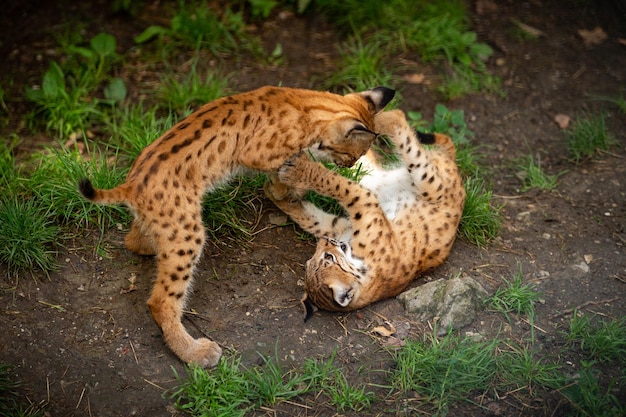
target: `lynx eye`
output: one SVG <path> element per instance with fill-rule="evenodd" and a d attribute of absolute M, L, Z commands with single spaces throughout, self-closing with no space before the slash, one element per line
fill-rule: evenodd
<path fill-rule="evenodd" d="M 327 261 L 335 262 L 335 257 L 332 253 L 326 252 L 325 252 L 323 256 L 323 259 Z"/>
<path fill-rule="evenodd" d="M 342 251 L 345 252 L 347 251 L 348 247 L 347 243 L 341 242 L 339 246 Z"/>

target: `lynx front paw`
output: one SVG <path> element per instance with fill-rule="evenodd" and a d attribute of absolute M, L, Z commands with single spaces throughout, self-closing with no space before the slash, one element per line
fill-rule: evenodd
<path fill-rule="evenodd" d="M 217 343 L 205 338 L 201 338 L 195 340 L 193 345 L 183 359 L 187 363 L 192 364 L 196 364 L 205 368 L 210 368 L 216 366 L 220 359 L 222 354 L 222 350 Z"/>
<path fill-rule="evenodd" d="M 304 152 L 300 152 L 287 160 L 278 170 L 278 178 L 281 183 L 286 184 L 297 189 L 301 189 L 305 182 L 306 170 L 307 166 L 314 163 Z"/>

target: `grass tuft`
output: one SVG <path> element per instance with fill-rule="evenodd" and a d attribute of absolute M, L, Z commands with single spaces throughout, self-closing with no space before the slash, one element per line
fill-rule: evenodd
<path fill-rule="evenodd" d="M 569 325 L 569 331 L 565 336 L 569 344 L 578 346 L 583 351 L 592 359 L 603 363 L 610 362 L 614 362 L 622 364 L 626 364 L 626 319 L 599 319 L 595 317 L 587 315 L 580 315 L 575 313 Z"/>
<path fill-rule="evenodd" d="M 577 417 L 593 417 L 597 416 L 618 417 L 626 415 L 626 407 L 613 393 L 615 386 L 615 381 L 611 382 L 608 387 L 604 388 L 600 385 L 598 376 L 601 371 L 593 368 L 594 362 L 582 361 L 582 368 L 574 377 L 571 383 L 563 387 L 560 391 L 568 400 L 574 411 L 571 415 Z"/>
<path fill-rule="evenodd" d="M 191 63 L 190 68 L 181 79 L 174 74 L 180 71 L 171 71 L 163 76 L 159 87 L 155 93 L 158 100 L 163 103 L 162 107 L 182 113 L 226 95 L 228 90 L 229 77 L 221 74 L 215 70 L 209 70 L 205 72 L 204 76 L 199 72 L 198 65 L 200 58 L 197 52 Z"/>
<path fill-rule="evenodd" d="M 287 372 L 283 371 L 279 360 L 277 356 L 273 358 L 262 356 L 263 366 L 256 366 L 248 370 L 246 374 L 250 385 L 249 393 L 251 402 L 259 407 L 269 406 L 273 406 L 281 401 L 288 400 L 303 394 L 308 391 L 311 381 L 309 377 L 298 374 L 294 369 Z"/>
<path fill-rule="evenodd" d="M 127 171 L 115 165 L 116 155 L 94 150 L 83 156 L 76 150 L 64 149 L 51 149 L 44 153 L 40 154 L 40 164 L 30 177 L 28 183 L 34 195 L 44 206 L 49 208 L 50 214 L 61 223 L 75 227 L 98 226 L 101 230 L 115 222 L 129 219 L 129 213 L 121 206 L 108 206 L 95 204 L 85 199 L 78 191 L 78 181 L 83 178 L 89 178 L 95 188 L 101 188 L 108 189 L 113 188 L 123 182 Z"/>
<path fill-rule="evenodd" d="M 536 397 L 540 392 L 564 386 L 567 382 L 566 378 L 560 371 L 560 365 L 546 361 L 545 358 L 537 357 L 533 344 L 527 345 L 519 345 L 509 342 L 503 349 L 497 358 L 498 370 L 498 375 L 501 381 L 500 388 L 504 388 L 511 392 L 526 395 L 524 396 Z"/>
<path fill-rule="evenodd" d="M 251 237 L 256 218 L 258 214 L 254 203 L 259 197 L 258 191 L 265 181 L 265 175 L 261 174 L 253 177 L 239 177 L 228 184 L 216 189 L 205 195 L 202 206 L 202 215 L 204 223 L 207 227 L 207 232 L 214 242 L 222 242 L 226 236 L 241 241 Z"/>
<path fill-rule="evenodd" d="M 171 112 L 167 116 L 159 117 L 157 106 L 147 109 L 141 104 L 126 107 L 108 120 L 107 119 L 106 130 L 112 135 L 111 142 L 116 145 L 119 150 L 120 157 L 130 165 L 137 158 L 144 148 L 160 137 L 177 122 L 176 116 Z"/>
<path fill-rule="evenodd" d="M 547 190 L 553 190 L 557 188 L 558 184 L 558 177 L 563 174 L 563 172 L 556 175 L 550 175 L 545 173 L 541 165 L 541 160 L 538 156 L 536 160 L 532 155 L 529 155 L 519 160 L 517 166 L 520 171 L 517 176 L 522 180 L 523 184 L 520 192 L 525 192 L 532 189 Z"/>
<path fill-rule="evenodd" d="M 56 249 L 58 244 L 60 228 L 56 225 L 46 205 L 31 199 L 22 199 L 14 196 L 0 199 L 0 263 L 5 263 L 10 273 L 17 274 L 19 270 L 32 271 L 37 269 L 47 273 L 56 270 Z"/>
<path fill-rule="evenodd" d="M 451 402 L 468 400 L 472 392 L 479 390 L 485 391 L 489 389 L 490 383 L 496 372 L 496 364 L 495 351 L 497 341 L 477 342 L 469 338 L 463 338 L 453 333 L 449 333 L 439 340 L 433 333 L 424 342 L 408 341 L 406 346 L 396 355 L 397 364 L 391 378 L 393 386 L 403 392 L 416 392 L 435 407 L 438 415 L 445 415 Z"/>
<path fill-rule="evenodd" d="M 348 411 L 359 412 L 370 408 L 371 404 L 376 400 L 373 392 L 367 391 L 365 386 L 354 385 L 350 384 L 342 370 L 334 365 L 336 350 L 326 362 L 312 359 L 306 361 L 303 366 L 304 374 L 309 376 L 313 382 L 313 386 L 321 391 L 328 398 L 330 403 L 342 412 Z"/>
<path fill-rule="evenodd" d="M 392 85 L 393 77 L 387 66 L 388 61 L 385 57 L 381 43 L 377 40 L 371 39 L 364 41 L 362 37 L 358 34 L 351 37 L 349 41 L 340 47 L 341 62 L 336 66 L 340 69 L 331 75 L 324 84 L 324 89 L 335 89 L 342 92 L 364 91 L 375 86 L 388 86 Z"/>
<path fill-rule="evenodd" d="M 466 199 L 458 233 L 470 242 L 481 247 L 485 245 L 497 236 L 501 226 L 501 217 L 502 205 L 493 205 L 492 198 L 492 191 L 485 186 L 484 180 L 476 176 L 470 176 L 465 179 Z"/>
<path fill-rule="evenodd" d="M 523 284 L 523 275 L 521 265 L 519 272 L 514 276 L 512 281 L 502 278 L 505 283 L 503 287 L 498 288 L 494 295 L 488 298 L 486 301 L 492 309 L 502 312 L 508 317 L 508 313 L 523 314 L 532 318 L 534 315 L 534 302 L 541 300 L 541 293 L 537 292 L 532 284 Z"/>
<path fill-rule="evenodd" d="M 576 120 L 570 130 L 565 133 L 568 141 L 568 150 L 571 157 L 577 163 L 585 159 L 593 156 L 600 150 L 607 150 L 616 143 L 615 139 L 608 131 L 604 121 L 606 117 L 604 113 L 598 114 L 588 114 Z"/>
<path fill-rule="evenodd" d="M 186 368 L 187 374 L 184 379 L 175 374 L 180 384 L 171 394 L 171 398 L 175 400 L 176 407 L 192 416 L 230 416 L 234 417 L 246 415 L 246 411 L 250 404 L 248 393 L 250 389 L 250 382 L 246 376 L 238 358 L 225 356 L 220 361 L 215 369 L 208 371 L 198 366 L 191 366 Z"/>

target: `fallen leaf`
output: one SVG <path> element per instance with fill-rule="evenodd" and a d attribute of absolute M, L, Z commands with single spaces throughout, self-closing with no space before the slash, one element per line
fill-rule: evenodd
<path fill-rule="evenodd" d="M 385 325 L 375 327 L 372 331 L 374 333 L 379 335 L 380 336 L 385 337 L 389 337 L 396 333 L 396 329 L 395 328 L 390 322 L 385 322 Z"/>
<path fill-rule="evenodd" d="M 589 254 L 585 254 L 584 257 L 585 262 L 588 264 L 590 264 L 593 260 L 593 255 Z"/>
<path fill-rule="evenodd" d="M 586 47 L 590 47 L 595 45 L 599 45 L 608 39 L 608 34 L 599 26 L 591 30 L 582 29 L 578 30 L 578 33 L 581 37 Z"/>
<path fill-rule="evenodd" d="M 569 125 L 570 121 L 570 117 L 564 114 L 557 114 L 554 118 L 554 120 L 558 125 L 561 129 L 566 129 Z"/>
<path fill-rule="evenodd" d="M 407 82 L 413 84 L 420 84 L 424 83 L 425 79 L 425 75 L 423 74 L 414 73 L 412 74 L 406 74 L 402 76 L 402 79 Z"/>

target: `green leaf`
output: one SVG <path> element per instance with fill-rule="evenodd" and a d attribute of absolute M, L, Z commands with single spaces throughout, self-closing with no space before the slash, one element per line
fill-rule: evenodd
<path fill-rule="evenodd" d="M 75 46 L 70 46 L 67 48 L 68 52 L 79 55 L 91 62 L 95 61 L 96 57 L 96 56 L 95 52 L 91 49 L 83 47 Z"/>
<path fill-rule="evenodd" d="M 104 89 L 104 95 L 106 99 L 111 100 L 115 103 L 123 102 L 126 97 L 127 93 L 127 89 L 124 82 L 121 78 L 114 78 Z"/>
<path fill-rule="evenodd" d="M 484 43 L 477 43 L 471 46 L 471 48 L 472 54 L 478 57 L 483 60 L 485 60 L 493 54 L 493 49 L 488 45 Z"/>
<path fill-rule="evenodd" d="M 90 43 L 92 50 L 102 56 L 107 56 L 115 54 L 116 44 L 116 40 L 112 35 L 105 33 L 100 33 L 91 39 Z"/>
<path fill-rule="evenodd" d="M 475 32 L 466 32 L 462 34 L 461 39 L 463 44 L 466 45 L 470 45 L 476 42 L 477 36 Z"/>
<path fill-rule="evenodd" d="M 52 61 L 49 69 L 44 75 L 42 85 L 42 89 L 44 97 L 55 98 L 59 97 L 65 93 L 65 82 L 64 75 L 62 70 L 56 62 Z"/>
<path fill-rule="evenodd" d="M 158 35 L 160 37 L 167 34 L 171 31 L 170 30 L 161 26 L 155 25 L 150 26 L 139 35 L 134 38 L 135 44 L 141 44 L 147 42 Z"/>

